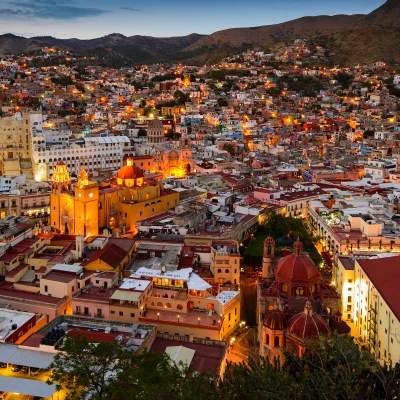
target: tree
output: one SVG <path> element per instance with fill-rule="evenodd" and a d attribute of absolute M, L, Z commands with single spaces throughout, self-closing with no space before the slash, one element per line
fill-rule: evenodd
<path fill-rule="evenodd" d="M 370 129 L 366 130 L 365 130 L 363 134 L 363 138 L 367 139 L 371 137 L 373 137 L 375 132 L 372 130 L 368 130 Z"/>
<path fill-rule="evenodd" d="M 224 107 L 228 106 L 228 104 L 227 100 L 223 98 L 219 98 L 217 101 L 218 106 L 220 107 Z"/>
<path fill-rule="evenodd" d="M 108 343 L 89 343 L 85 337 L 77 337 L 75 338 L 67 338 L 61 348 L 61 352 L 56 355 L 50 368 L 52 373 L 48 383 L 55 383 L 66 388 L 68 394 L 66 399 L 71 399 L 86 393 L 86 399 L 109 399 L 111 395 L 111 390 L 113 383 L 123 371 L 128 366 L 133 362 L 133 352 L 129 348 L 121 346 L 116 342 Z"/>
<path fill-rule="evenodd" d="M 229 143 L 225 143 L 223 146 L 223 150 L 227 151 L 232 157 L 235 153 L 235 149 L 233 145 Z"/>
<path fill-rule="evenodd" d="M 308 343 L 309 349 L 301 359 L 295 352 L 285 352 L 285 362 L 283 366 L 267 359 L 249 360 L 249 364 L 229 365 L 222 384 L 219 388 L 220 392 L 220 398 L 229 399 L 284 399 L 303 400 L 322 399 L 326 400 L 369 399 L 393 399 L 398 395 L 400 387 L 400 364 L 392 368 L 381 367 L 366 348 L 359 349 L 350 336 L 340 337 L 334 334 L 331 338 Z"/>
<path fill-rule="evenodd" d="M 138 132 L 137 136 L 138 134 L 138 137 L 145 137 L 147 136 L 147 132 L 144 128 L 140 127 L 142 128 L 139 128 Z"/>
<path fill-rule="evenodd" d="M 187 366 L 174 364 L 165 353 L 155 353 L 148 351 L 135 353 L 130 346 L 122 345 L 114 341 L 110 343 L 89 343 L 85 337 L 76 337 L 74 338 L 67 338 L 62 347 L 61 352 L 57 354 L 51 366 L 52 373 L 48 383 L 54 383 L 67 389 L 67 400 L 72 399 L 98 400 L 102 399 L 123 400 L 145 400 L 182 399 L 193 398 L 209 400 L 215 390 L 215 378 L 204 374 L 200 374 L 193 376 L 188 375 Z M 194 389 L 197 396 L 191 395 Z"/>
<path fill-rule="evenodd" d="M 179 90 L 178 90 L 174 92 L 174 98 L 177 105 L 184 105 L 186 102 L 188 98 L 188 95 Z"/>

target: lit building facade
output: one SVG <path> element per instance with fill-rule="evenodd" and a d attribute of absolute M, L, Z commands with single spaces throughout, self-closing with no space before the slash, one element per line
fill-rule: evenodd
<path fill-rule="evenodd" d="M 41 146 L 34 146 L 32 153 L 32 165 L 34 176 L 36 181 L 46 181 L 56 170 L 58 161 L 62 161 L 67 167 L 70 173 L 78 173 L 83 163 L 89 172 L 105 170 L 117 170 L 122 164 L 124 150 L 130 147 L 130 142 L 128 137 L 124 136 L 115 136 L 113 137 L 90 137 L 83 139 L 85 144 L 72 146 L 63 146 L 66 148 L 61 148 Z"/>
<path fill-rule="evenodd" d="M 400 256 L 392 256 L 383 258 L 346 260 L 345 257 L 340 257 L 335 276 L 337 280 L 338 291 L 341 295 L 344 306 L 344 315 L 354 323 L 356 336 L 361 346 L 367 346 L 380 363 L 390 365 L 400 362 L 400 311 L 398 289 L 400 282 L 400 271 L 398 267 L 400 260 Z"/>
<path fill-rule="evenodd" d="M 32 177 L 31 152 L 31 119 L 29 113 L 22 115 L 18 113 L 14 116 L 0 118 L 0 175 L 9 176 L 24 174 L 28 177 Z"/>
<path fill-rule="evenodd" d="M 66 166 L 61 160 L 57 164 L 52 179 L 52 192 L 50 198 L 50 223 L 53 230 L 64 233 L 81 234 L 85 236 L 97 234 L 100 228 L 118 229 L 121 234 L 136 232 L 136 222 L 163 212 L 178 205 L 179 197 L 177 193 L 164 190 L 162 183 L 146 178 L 140 168 L 133 166 L 132 159 L 127 159 L 127 165 L 119 170 L 112 184 L 100 187 L 97 183 L 88 180 L 88 174 L 83 166 L 78 175 L 78 182 L 72 191 L 70 176 Z"/>

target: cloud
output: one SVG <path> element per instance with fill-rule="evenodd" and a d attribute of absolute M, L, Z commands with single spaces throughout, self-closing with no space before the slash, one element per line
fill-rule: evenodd
<path fill-rule="evenodd" d="M 78 5 L 74 5 L 73 2 L 64 0 L 38 0 L 15 2 L 0 0 L 0 17 L 15 17 L 35 19 L 45 19 L 68 20 L 72 20 L 80 18 L 94 17 L 110 12 L 105 10 L 94 7 L 81 7 Z"/>
<path fill-rule="evenodd" d="M 136 8 L 130 7 L 121 7 L 122 10 L 125 10 L 135 12 L 140 12 L 141 10 Z"/>

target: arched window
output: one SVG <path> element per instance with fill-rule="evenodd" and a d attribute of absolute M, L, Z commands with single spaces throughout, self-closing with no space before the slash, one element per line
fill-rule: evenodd
<path fill-rule="evenodd" d="M 157 305 L 157 307 L 163 307 L 163 304 L 160 302 L 158 302 Z"/>
<path fill-rule="evenodd" d="M 229 273 L 229 269 L 225 269 L 225 273 Z"/>
<path fill-rule="evenodd" d="M 304 288 L 302 287 L 296 287 L 296 295 L 300 295 L 298 296 L 304 295 Z"/>
<path fill-rule="evenodd" d="M 274 347 L 279 347 L 279 338 L 280 337 L 276 336 L 274 338 Z"/>
<path fill-rule="evenodd" d="M 184 307 L 180 304 L 178 304 L 177 307 L 178 310 L 182 310 L 183 308 Z"/>
<path fill-rule="evenodd" d="M 269 334 L 266 334 L 265 337 L 265 344 L 268 345 L 269 345 L 270 339 L 270 338 Z"/>
<path fill-rule="evenodd" d="M 172 308 L 172 307 L 171 303 L 166 303 L 166 308 Z"/>
<path fill-rule="evenodd" d="M 217 272 L 220 273 L 223 271 L 220 269 L 218 269 Z"/>

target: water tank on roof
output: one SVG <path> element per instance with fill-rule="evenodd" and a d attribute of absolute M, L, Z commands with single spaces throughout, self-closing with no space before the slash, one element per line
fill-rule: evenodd
<path fill-rule="evenodd" d="M 11 329 L 14 330 L 18 329 L 17 328 L 17 324 L 14 323 L 14 325 L 13 323 Z"/>

